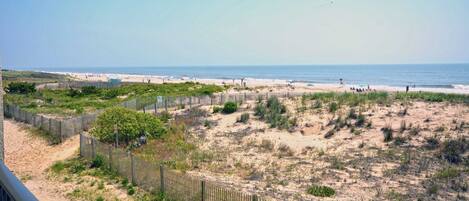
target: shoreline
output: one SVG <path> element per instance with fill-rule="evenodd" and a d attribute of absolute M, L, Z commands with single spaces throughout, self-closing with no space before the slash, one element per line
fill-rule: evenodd
<path fill-rule="evenodd" d="M 206 84 L 225 85 L 234 85 L 241 86 L 241 79 L 202 78 L 192 77 L 179 77 L 159 75 L 146 75 L 130 74 L 108 73 L 86 73 L 64 72 L 47 72 L 50 73 L 67 75 L 75 79 L 83 81 L 108 81 L 108 79 L 119 79 L 123 82 L 130 82 L 153 83 L 159 84 L 164 83 L 198 82 Z M 366 89 L 369 86 L 348 84 L 346 82 L 342 85 L 338 83 L 316 83 L 293 81 L 277 79 L 245 78 L 243 80 L 247 87 L 256 88 L 261 91 L 268 90 L 275 90 L 272 88 L 290 88 L 289 91 L 296 92 L 302 92 L 306 93 L 311 92 L 327 91 L 342 92 L 351 92 L 350 87 Z M 409 92 L 431 92 L 442 93 L 465 94 L 469 94 L 469 86 L 463 85 L 457 85 L 457 88 L 417 87 L 409 87 Z M 405 92 L 406 88 L 405 86 L 373 85 L 369 85 L 371 90 L 391 92 Z"/>

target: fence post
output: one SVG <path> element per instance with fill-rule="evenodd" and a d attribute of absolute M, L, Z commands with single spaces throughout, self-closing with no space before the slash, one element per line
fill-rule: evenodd
<path fill-rule="evenodd" d="M 157 104 L 155 101 L 154 106 L 154 114 L 157 115 Z"/>
<path fill-rule="evenodd" d="M 145 104 L 143 107 L 143 113 L 146 113 Z"/>
<path fill-rule="evenodd" d="M 164 169 L 163 165 L 160 165 L 160 192 L 163 193 L 165 192 L 165 188 L 164 175 Z"/>
<path fill-rule="evenodd" d="M 252 196 L 252 201 L 258 201 L 258 196 L 254 194 Z"/>
<path fill-rule="evenodd" d="M 49 118 L 49 129 L 48 130 L 51 134 L 52 132 L 51 127 L 53 126 L 51 124 L 52 118 Z"/>
<path fill-rule="evenodd" d="M 79 139 L 80 147 L 79 152 L 80 150 L 80 156 L 83 157 L 83 136 L 81 132 L 80 131 Z"/>
<path fill-rule="evenodd" d="M 92 158 L 95 158 L 95 153 L 96 155 L 95 148 L 95 139 L 93 138 L 91 138 L 92 152 Z"/>
<path fill-rule="evenodd" d="M 131 180 L 132 184 L 136 184 L 135 171 L 135 163 L 133 154 L 130 151 L 131 167 Z"/>
<path fill-rule="evenodd" d="M 59 120 L 59 136 L 60 142 L 63 142 L 62 129 L 62 120 Z M 81 136 L 81 131 L 80 134 Z"/>
<path fill-rule="evenodd" d="M 201 201 L 205 201 L 205 181 L 203 180 L 201 180 Z"/>
<path fill-rule="evenodd" d="M 210 96 L 210 105 L 213 105 L 213 96 Z"/>
<path fill-rule="evenodd" d="M 192 96 L 190 96 L 189 99 L 189 107 L 191 110 L 192 106 Z"/>
<path fill-rule="evenodd" d="M 109 165 L 108 166 L 111 171 L 112 167 L 112 146 L 108 146 L 108 151 Z"/>
<path fill-rule="evenodd" d="M 164 103 L 165 111 L 167 112 L 168 111 L 168 107 L 167 102 L 168 102 L 166 96 L 162 98 L 164 98 Z"/>

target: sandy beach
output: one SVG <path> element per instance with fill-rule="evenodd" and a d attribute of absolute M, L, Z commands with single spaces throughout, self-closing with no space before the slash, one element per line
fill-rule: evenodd
<path fill-rule="evenodd" d="M 406 88 L 402 87 L 381 85 L 369 85 L 371 86 L 353 85 L 347 84 L 347 80 L 344 80 L 344 84 L 339 84 L 339 80 L 336 84 L 330 83 L 320 83 L 314 84 L 302 82 L 292 82 L 287 80 L 273 79 L 268 79 L 246 78 L 242 80 L 238 79 L 217 79 L 203 78 L 185 77 L 177 78 L 168 76 L 150 75 L 113 74 L 80 73 L 73 73 L 53 72 L 55 73 L 67 75 L 77 80 L 86 81 L 107 81 L 110 79 L 119 79 L 123 82 L 159 83 L 170 83 L 193 82 L 198 82 L 208 84 L 241 86 L 242 81 L 249 88 L 253 88 L 260 92 L 272 91 L 281 92 L 289 91 L 299 93 L 309 93 L 321 91 L 352 92 L 351 88 L 355 88 L 368 89 L 370 86 L 370 90 L 394 92 L 405 92 Z M 427 88 L 410 86 L 409 91 L 435 92 L 442 93 L 469 94 L 469 88 L 465 86 L 457 86 L 453 88 Z"/>

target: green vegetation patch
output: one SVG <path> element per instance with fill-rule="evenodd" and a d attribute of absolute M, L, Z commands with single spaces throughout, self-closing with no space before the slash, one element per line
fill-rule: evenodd
<path fill-rule="evenodd" d="M 19 82 L 38 83 L 36 84 L 43 83 L 49 83 L 54 82 L 65 81 L 70 79 L 71 78 L 65 75 L 49 73 L 42 72 L 24 71 L 19 71 L 2 69 L 2 77 L 4 86 L 7 86 L 9 83 L 14 82 Z"/>
<path fill-rule="evenodd" d="M 207 85 L 198 83 L 188 82 L 186 83 L 156 84 L 127 84 L 123 86 L 115 88 L 109 88 L 83 87 L 79 89 L 64 89 L 56 90 L 46 89 L 24 94 L 14 93 L 9 93 L 5 95 L 5 102 L 19 105 L 21 108 L 33 113 L 50 114 L 62 116 L 70 116 L 77 115 L 115 106 L 125 101 L 137 98 L 137 108 L 150 103 L 154 103 L 156 96 L 190 96 L 207 95 L 223 91 L 222 87 L 214 85 Z"/>
<path fill-rule="evenodd" d="M 304 100 L 316 100 L 316 102 L 325 102 L 323 103 L 335 102 L 339 105 L 343 105 L 356 106 L 368 103 L 387 104 L 394 100 L 407 101 L 414 100 L 418 100 L 430 102 L 441 102 L 464 103 L 469 103 L 469 95 L 459 94 L 433 93 L 435 92 L 419 92 L 397 93 L 378 92 L 360 93 L 352 93 L 322 92 L 302 96 Z"/>
<path fill-rule="evenodd" d="M 144 136 L 148 139 L 157 138 L 164 134 L 166 130 L 162 122 L 157 117 L 147 113 L 143 113 L 136 111 L 120 107 L 114 107 L 106 110 L 101 114 L 98 117 L 90 133 L 94 137 L 103 142 L 112 143 L 118 139 L 119 143 L 127 146 L 136 143 L 137 138 Z"/>
<path fill-rule="evenodd" d="M 313 185 L 314 186 L 310 186 L 307 190 L 307 193 L 318 197 L 330 197 L 334 196 L 336 192 L 335 191 L 333 188 L 327 186 L 323 186 Z"/>

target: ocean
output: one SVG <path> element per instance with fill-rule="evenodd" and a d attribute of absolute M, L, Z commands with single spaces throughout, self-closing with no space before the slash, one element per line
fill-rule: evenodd
<path fill-rule="evenodd" d="M 338 83 L 341 78 L 348 84 L 357 85 L 377 85 L 400 86 L 412 85 L 423 88 L 454 88 L 469 89 L 469 64 L 401 64 L 399 65 L 303 65 L 261 66 L 204 66 L 182 67 L 62 67 L 33 67 L 11 68 L 18 70 L 30 70 L 52 72 L 100 73 L 117 74 L 151 75 L 168 76 L 176 78 L 181 77 L 213 78 L 220 79 L 230 79 L 249 78 L 290 80 L 294 82 L 319 83 Z"/>

